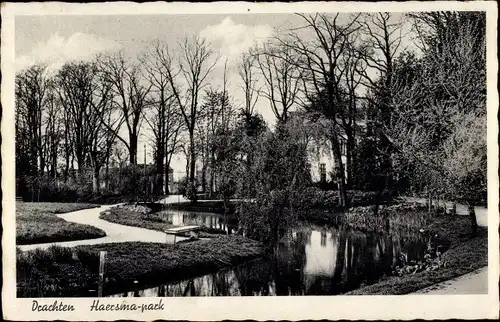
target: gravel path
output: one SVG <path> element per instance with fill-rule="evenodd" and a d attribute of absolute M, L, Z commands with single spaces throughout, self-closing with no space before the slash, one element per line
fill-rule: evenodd
<path fill-rule="evenodd" d="M 83 245 L 90 245 L 108 243 L 131 242 L 167 242 L 166 235 L 161 232 L 138 227 L 127 226 L 109 222 L 99 218 L 100 213 L 117 205 L 107 205 L 96 208 L 86 209 L 69 213 L 59 214 L 57 216 L 67 221 L 81 224 L 85 224 L 93 226 L 103 230 L 107 235 L 101 238 L 62 242 L 24 245 L 17 246 L 23 251 L 39 248 L 44 249 L 52 245 L 57 245 L 67 247 L 71 247 Z M 171 196 L 166 199 L 166 203 L 177 202 L 178 196 Z M 178 236 L 175 240 L 180 241 L 186 238 Z M 173 242 L 173 237 L 169 236 L 168 242 Z"/>
<path fill-rule="evenodd" d="M 418 291 L 412 294 L 440 295 L 457 294 L 488 294 L 488 267 L 484 267 L 473 272 L 461 276 L 457 278 L 433 285 Z"/>

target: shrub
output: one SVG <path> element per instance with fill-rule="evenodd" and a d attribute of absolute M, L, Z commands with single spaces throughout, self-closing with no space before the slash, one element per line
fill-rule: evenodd
<path fill-rule="evenodd" d="M 194 202 L 197 200 L 197 194 L 196 185 L 193 183 L 189 182 L 186 186 L 185 194 L 184 196 L 191 201 Z"/>
<path fill-rule="evenodd" d="M 309 187 L 295 194 L 294 199 L 294 207 L 302 211 L 306 211 L 314 209 L 319 210 L 328 210 L 338 208 L 338 191 L 334 191 L 330 190 L 326 191 L 313 187 Z M 348 193 L 349 206 L 363 206 L 372 205 L 377 203 L 384 204 L 391 200 L 392 196 L 390 192 L 385 192 L 379 195 L 377 192 L 371 191 L 362 191 L 350 190 Z"/>
<path fill-rule="evenodd" d="M 290 196 L 286 190 L 282 189 L 272 189 L 268 195 L 263 194 L 254 202 L 249 203 L 247 202 L 241 204 L 239 216 L 240 225 L 244 228 L 246 236 L 266 243 L 275 246 L 285 230 L 291 227 L 297 220 L 297 211 L 293 210 L 290 206 L 289 200 Z"/>

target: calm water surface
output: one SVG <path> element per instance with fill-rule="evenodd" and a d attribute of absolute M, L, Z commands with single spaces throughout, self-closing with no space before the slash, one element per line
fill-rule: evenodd
<path fill-rule="evenodd" d="M 164 215 L 165 220 L 176 226 L 180 226 L 195 225 L 207 227 L 211 228 L 216 229 L 224 230 L 230 234 L 235 232 L 237 228 L 237 221 L 235 217 L 231 217 L 226 220 L 225 216 L 213 213 L 205 212 L 196 212 L 174 211 L 164 211 L 159 213 Z"/>
<path fill-rule="evenodd" d="M 213 273 L 151 288 L 113 295 L 119 297 L 178 296 L 265 296 L 288 295 L 332 295 L 341 294 L 357 288 L 364 284 L 370 284 L 391 273 L 394 266 L 399 264 L 402 256 L 410 260 L 422 259 L 427 246 L 425 242 L 415 237 L 402 237 L 395 234 L 368 234 L 339 227 L 332 227 L 303 224 L 289 232 L 283 239 L 274 258 L 265 260 L 255 260 L 239 266 L 223 269 Z M 237 226 L 232 223 L 226 224 L 224 216 L 208 213 L 169 212 L 164 213 L 174 225 L 182 225 L 195 224 L 234 232 Z"/>

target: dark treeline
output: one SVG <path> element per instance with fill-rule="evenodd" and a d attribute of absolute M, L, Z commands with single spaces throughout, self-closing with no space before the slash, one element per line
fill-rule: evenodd
<path fill-rule="evenodd" d="M 67 194 L 67 200 L 108 194 L 133 195 L 144 192 L 157 196 L 169 193 L 170 167 L 174 154 L 184 154 L 186 159 L 186 182 L 182 185 L 184 193 L 195 199 L 197 189 L 227 201 L 231 197 L 256 198 L 262 214 L 272 213 L 277 218 L 269 221 L 275 231 L 294 217 L 292 209 L 296 193 L 311 184 L 309 151 L 319 145 L 333 156 L 332 187 L 338 189 L 339 205 L 348 206 L 348 190 L 396 190 L 410 191 L 436 199 L 476 201 L 484 198 L 486 190 L 486 119 L 485 14 L 478 12 L 425 12 L 396 16 L 389 13 L 300 15 L 301 27 L 279 32 L 242 55 L 235 67 L 221 58 L 206 40 L 194 36 L 174 46 L 158 40 L 152 44 L 135 60 L 123 53 L 101 53 L 93 61 L 67 63 L 55 73 L 42 65 L 31 66 L 16 75 L 16 173 L 18 193 L 29 200 L 46 200 Z M 237 68 L 239 80 L 243 101 L 238 105 L 228 85 L 228 71 L 233 67 Z M 145 137 L 154 161 L 153 165 L 138 165 L 140 136 Z M 274 113 L 276 124 L 271 130 L 255 108 L 265 103 Z M 225 66 L 222 86 L 213 87 L 210 80 L 219 65 Z"/>

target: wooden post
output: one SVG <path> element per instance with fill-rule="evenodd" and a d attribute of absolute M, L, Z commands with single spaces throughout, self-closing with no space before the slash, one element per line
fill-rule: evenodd
<path fill-rule="evenodd" d="M 98 290 L 98 297 L 103 297 L 103 293 L 104 275 L 105 267 L 106 251 L 100 251 L 99 273 Z"/>

